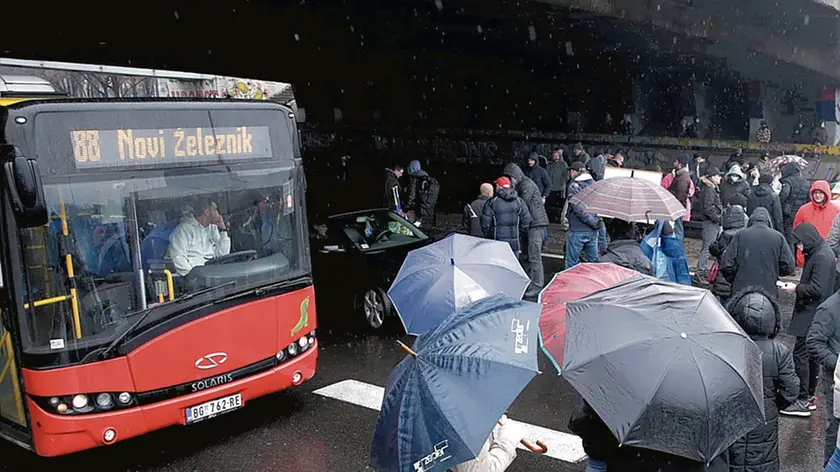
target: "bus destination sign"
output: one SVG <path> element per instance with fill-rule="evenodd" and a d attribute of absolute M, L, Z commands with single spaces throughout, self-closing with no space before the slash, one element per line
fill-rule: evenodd
<path fill-rule="evenodd" d="M 240 127 L 204 128 L 148 129 L 86 130 L 75 130 L 71 132 L 75 164 L 78 169 L 146 165 L 168 165 L 193 162 L 212 162 L 220 160 L 238 160 L 271 157 L 271 141 L 269 128 L 265 126 L 252 127 L 241 126 Z"/>

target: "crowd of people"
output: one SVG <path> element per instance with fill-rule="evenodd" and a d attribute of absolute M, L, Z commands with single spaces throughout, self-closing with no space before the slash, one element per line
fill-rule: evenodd
<path fill-rule="evenodd" d="M 774 168 L 768 153 L 757 163 L 748 163 L 739 155 L 732 155 L 722 169 L 708 163 L 701 155 L 678 157 L 660 182 L 687 210 L 685 217 L 665 224 L 665 231 L 683 239 L 685 221 L 700 222 L 702 245 L 694 270 L 693 284 L 709 289 L 763 352 L 764 391 L 766 423 L 735 443 L 725 454 L 710 463 L 665 467 L 660 470 L 779 471 L 778 416 L 809 417 L 817 408 L 817 384 L 822 370 L 822 398 L 826 413 L 824 462 L 827 470 L 840 472 L 840 449 L 834 395 L 840 395 L 840 383 L 835 384 L 840 348 L 840 211 L 840 186 L 820 179 L 812 183 L 802 176 L 800 161 Z M 611 262 L 649 275 L 653 273 L 651 261 L 641 250 L 639 225 L 584 212 L 568 200 L 604 176 L 606 166 L 623 166 L 624 152 L 597 152 L 592 158 L 579 142 L 567 158 L 559 147 L 542 166 L 540 156 L 532 152 L 522 166 L 511 162 L 494 182 L 481 184 L 478 198 L 464 206 L 462 233 L 507 242 L 532 280 L 531 294 L 544 287 L 542 258 L 550 221 L 561 223 L 566 233 L 565 264 L 566 270 L 582 262 Z M 570 429 L 582 437 L 588 457 L 587 471 L 636 470 L 629 464 L 673 460 L 618 447 L 615 438 L 586 404 L 570 420 Z M 415 160 L 408 167 L 409 184 L 403 198 L 398 180 L 404 172 L 399 165 L 387 171 L 385 201 L 389 207 L 404 214 L 415 213 L 418 225 L 434 217 L 434 203 L 429 195 L 430 178 Z M 778 282 L 781 277 L 795 275 L 797 265 L 801 268 L 791 320 L 787 327 L 782 326 Z M 775 337 L 784 330 L 795 339 L 792 352 Z"/>

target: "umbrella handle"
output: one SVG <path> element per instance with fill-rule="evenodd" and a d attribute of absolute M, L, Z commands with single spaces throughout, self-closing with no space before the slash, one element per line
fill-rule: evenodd
<path fill-rule="evenodd" d="M 531 443 L 525 439 L 521 439 L 520 442 L 524 447 L 534 453 L 539 454 L 544 454 L 548 452 L 548 447 L 541 440 L 537 440 L 535 445 Z M 501 421 L 496 422 L 501 426 L 502 425 Z"/>
<path fill-rule="evenodd" d="M 521 439 L 520 442 L 523 446 L 532 452 L 536 454 L 544 454 L 548 452 L 548 448 L 541 440 L 537 440 L 535 445 L 524 439 Z"/>

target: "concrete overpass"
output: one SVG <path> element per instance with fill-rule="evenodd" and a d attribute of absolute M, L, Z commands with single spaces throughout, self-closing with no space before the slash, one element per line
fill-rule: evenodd
<path fill-rule="evenodd" d="M 772 78 L 786 88 L 810 89 L 840 81 L 838 52 L 838 12 L 835 0 L 808 1 L 781 0 L 771 8 L 764 2 L 722 2 L 715 0 L 546 0 L 527 2 L 508 0 L 411 0 L 395 1 L 303 0 L 287 2 L 260 0 L 232 0 L 222 3 L 152 0 L 119 6 L 100 0 L 87 1 L 84 7 L 34 0 L 5 6 L 4 38 L 0 42 L 1 56 L 161 68 L 262 78 L 293 83 L 310 122 L 335 125 L 336 110 L 343 116 L 342 125 L 358 127 L 395 126 L 563 130 L 570 125 L 569 110 L 581 112 L 588 123 L 597 123 L 608 111 L 616 117 L 639 111 L 638 89 L 662 89 L 650 102 L 671 102 L 668 121 L 682 115 L 700 115 L 693 103 L 680 103 L 680 93 L 666 90 L 676 85 L 684 89 L 682 95 L 697 95 L 694 84 L 703 83 L 742 101 L 744 83 Z M 743 110 L 733 110 L 725 122 L 743 121 Z"/>

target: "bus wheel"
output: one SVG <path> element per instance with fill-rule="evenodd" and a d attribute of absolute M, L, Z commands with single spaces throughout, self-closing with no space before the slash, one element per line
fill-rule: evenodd
<path fill-rule="evenodd" d="M 369 326 L 375 329 L 381 328 L 384 323 L 385 319 L 391 313 L 391 304 L 385 292 L 379 288 L 374 288 L 366 291 L 363 300 L 363 308 L 366 320 Z"/>

